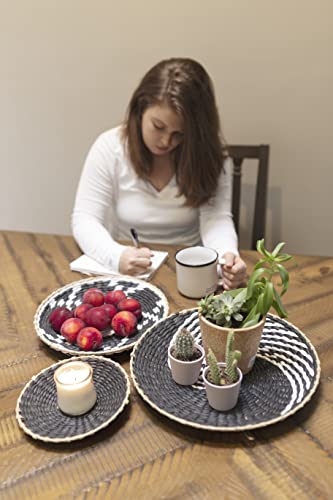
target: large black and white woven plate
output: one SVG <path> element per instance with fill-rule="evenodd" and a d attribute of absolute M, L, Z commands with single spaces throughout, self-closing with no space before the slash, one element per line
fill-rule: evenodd
<path fill-rule="evenodd" d="M 110 359 L 99 356 L 83 356 L 78 359 L 90 364 L 93 369 L 93 380 L 97 396 L 97 401 L 93 408 L 84 415 L 76 416 L 70 416 L 63 413 L 58 407 L 56 386 L 54 380 L 54 373 L 58 367 L 64 363 L 68 363 L 68 359 L 60 361 L 43 370 L 32 378 L 22 391 L 17 402 L 16 411 L 16 417 L 20 427 L 33 438 L 47 442 L 61 443 L 79 440 L 93 434 L 109 425 L 123 410 L 129 401 L 130 387 L 129 379 L 124 369 L 117 363 Z"/>
<path fill-rule="evenodd" d="M 178 385 L 173 381 L 168 364 L 168 347 L 178 329 L 184 325 L 192 332 L 197 342 L 201 343 L 200 329 L 197 309 L 191 309 L 174 314 L 154 325 L 138 342 L 131 355 L 131 374 L 136 388 L 144 400 L 160 413 L 178 422 L 192 427 L 217 431 L 242 431 L 266 426 L 283 420 L 304 406 L 310 399 L 318 386 L 320 374 L 320 363 L 315 349 L 305 335 L 294 326 L 286 321 L 272 315 L 267 316 L 256 360 L 252 371 L 244 376 L 237 406 L 228 412 L 219 412 L 209 407 L 201 375 L 196 384 L 186 387 Z"/>
<path fill-rule="evenodd" d="M 55 291 L 41 303 L 36 312 L 34 319 L 34 325 L 37 333 L 41 340 L 50 347 L 65 354 L 74 355 L 94 354 L 95 355 L 110 355 L 131 349 L 144 332 L 154 324 L 168 315 L 168 303 L 166 298 L 160 289 L 151 284 L 139 279 L 123 277 L 96 277 L 80 280 L 67 285 Z M 71 310 L 82 303 L 82 298 L 84 293 L 87 289 L 94 287 L 98 288 L 105 293 L 112 290 L 123 290 L 127 296 L 139 300 L 142 306 L 142 317 L 139 321 L 137 327 L 137 332 L 133 335 L 129 337 L 122 337 L 115 335 L 104 337 L 102 346 L 97 351 L 82 351 L 77 345 L 73 345 L 66 341 L 64 337 L 59 333 L 53 330 L 48 320 L 51 311 L 57 307 L 64 306 Z"/>

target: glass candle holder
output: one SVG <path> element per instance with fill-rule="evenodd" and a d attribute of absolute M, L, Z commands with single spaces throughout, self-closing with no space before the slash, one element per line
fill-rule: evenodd
<path fill-rule="evenodd" d="M 87 412 L 93 407 L 96 402 L 96 393 L 92 378 L 93 370 L 91 366 L 87 363 L 79 361 L 71 361 L 60 366 L 54 373 L 54 379 L 56 384 L 58 403 L 59 408 L 65 413 L 71 415 L 81 415 Z"/>

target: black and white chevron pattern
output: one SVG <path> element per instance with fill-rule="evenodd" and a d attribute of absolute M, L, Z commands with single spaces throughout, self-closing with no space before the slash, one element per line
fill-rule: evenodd
<path fill-rule="evenodd" d="M 137 390 L 147 403 L 164 415 L 183 424 L 198 428 L 223 431 L 235 431 L 262 427 L 283 420 L 300 409 L 311 398 L 319 383 L 320 371 L 320 363 L 315 349 L 305 335 L 289 322 L 272 315 L 267 316 L 255 363 L 251 371 L 243 377 L 238 403 L 235 408 L 228 412 L 218 412 L 209 407 L 201 376 L 194 385 L 185 388 L 175 383 L 172 379 L 167 359 L 168 346 L 172 343 L 177 332 L 184 327 L 188 328 L 200 345 L 201 336 L 197 309 L 190 309 L 171 315 L 151 328 L 140 340 L 133 351 L 131 362 L 131 372 Z"/>
<path fill-rule="evenodd" d="M 75 355 L 84 354 L 93 354 L 108 355 L 130 349 L 142 335 L 145 331 L 161 319 L 166 317 L 168 313 L 168 303 L 166 298 L 162 292 L 156 287 L 141 280 L 122 278 L 98 277 L 100 278 L 90 278 L 73 283 L 62 288 L 53 293 L 41 304 L 37 310 L 34 323 L 37 333 L 43 342 L 47 344 L 52 348 L 67 354 Z M 82 296 L 87 289 L 94 287 L 98 288 L 105 293 L 112 290 L 123 290 L 128 297 L 138 299 L 142 306 L 142 317 L 139 321 L 137 327 L 137 333 L 129 337 L 122 337 L 114 335 L 104 338 L 102 346 L 96 351 L 91 352 L 81 351 L 78 346 L 70 344 L 58 333 L 53 330 L 48 321 L 49 316 L 52 310 L 58 307 L 64 306 L 71 310 L 82 303 Z"/>
<path fill-rule="evenodd" d="M 292 325 L 272 315 L 268 315 L 258 350 L 258 355 L 278 367 L 289 382 L 292 390 L 290 400 L 286 406 L 281 411 L 281 415 L 286 414 L 295 404 L 299 404 L 303 399 L 305 394 L 309 391 L 316 373 L 317 362 L 309 345 L 304 336 Z M 197 343 L 201 344 L 201 335 L 197 311 L 194 311 L 183 323 L 180 328 L 186 327 L 193 335 Z M 205 389 L 201 375 L 199 381 L 193 386 L 199 389 Z M 206 366 L 204 362 L 201 373 Z"/>

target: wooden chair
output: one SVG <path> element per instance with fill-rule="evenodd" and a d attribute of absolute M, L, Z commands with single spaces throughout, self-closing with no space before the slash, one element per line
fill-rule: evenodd
<path fill-rule="evenodd" d="M 269 145 L 248 146 L 246 145 L 228 145 L 229 154 L 232 159 L 234 164 L 233 180 L 232 210 L 235 226 L 237 233 L 239 232 L 239 221 L 241 201 L 241 186 L 242 166 L 244 159 L 257 159 L 258 163 L 254 213 L 251 240 L 251 248 L 255 249 L 257 240 L 265 237 L 265 231 L 267 200 L 268 177 L 269 161 Z"/>

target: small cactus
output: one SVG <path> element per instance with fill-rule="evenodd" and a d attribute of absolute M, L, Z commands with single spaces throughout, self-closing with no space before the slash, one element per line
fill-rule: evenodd
<path fill-rule="evenodd" d="M 176 358 L 183 361 L 191 361 L 194 356 L 194 339 L 192 335 L 186 328 L 182 328 L 177 334 L 175 338 L 174 347 L 174 351 L 173 353 Z"/>
<path fill-rule="evenodd" d="M 221 372 L 215 355 L 210 347 L 208 351 L 207 358 L 209 369 L 208 379 L 212 384 L 219 385 L 223 385 L 227 383 L 235 383 L 238 379 L 237 365 L 239 360 L 241 357 L 241 352 L 237 350 L 233 351 L 234 332 L 231 329 L 228 334 L 226 347 L 225 358 L 226 366 L 224 371 L 225 377 L 221 376 Z"/>
<path fill-rule="evenodd" d="M 238 378 L 237 366 L 238 362 L 241 357 L 241 352 L 237 350 L 233 351 L 234 332 L 230 329 L 227 339 L 225 356 L 226 362 L 225 373 L 231 383 L 236 382 Z"/>
<path fill-rule="evenodd" d="M 221 374 L 216 357 L 214 353 L 211 348 L 209 348 L 207 356 L 207 360 L 209 367 L 209 371 L 208 380 L 213 384 L 217 385 L 221 385 Z"/>

